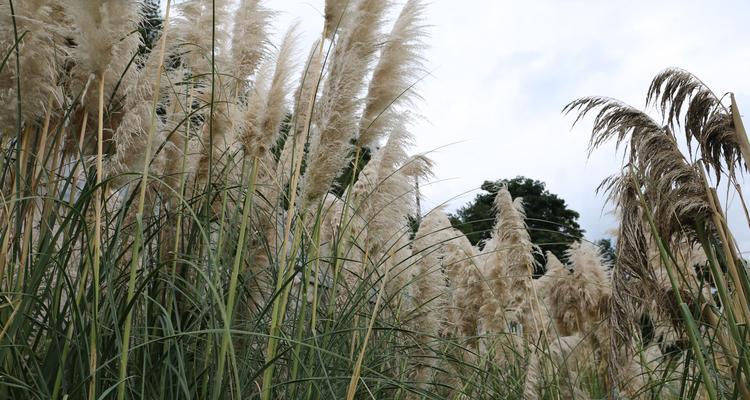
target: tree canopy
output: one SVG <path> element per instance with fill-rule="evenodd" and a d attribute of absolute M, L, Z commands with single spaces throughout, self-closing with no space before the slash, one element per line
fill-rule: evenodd
<path fill-rule="evenodd" d="M 509 191 L 513 198 L 522 197 L 526 216 L 526 221 L 532 242 L 540 247 L 543 252 L 550 251 L 563 260 L 565 251 L 569 244 L 580 239 L 585 232 L 578 223 L 579 213 L 568 208 L 565 200 L 550 192 L 546 188 L 544 182 L 520 176 L 515 178 L 495 181 L 485 181 L 481 187 L 484 192 L 477 195 L 473 201 L 458 209 L 451 217 L 451 221 L 455 227 L 464 232 L 473 245 L 481 245 L 482 241 L 489 238 L 495 221 L 494 202 L 495 196 L 499 188 L 503 185 L 507 185 Z M 543 256 L 539 255 L 538 261 L 543 262 Z"/>

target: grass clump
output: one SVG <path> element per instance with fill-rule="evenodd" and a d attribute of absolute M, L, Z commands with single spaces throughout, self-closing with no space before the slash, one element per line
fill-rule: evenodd
<path fill-rule="evenodd" d="M 604 262 L 596 247 L 581 240 L 571 246 L 563 262 L 549 254 L 545 276 L 533 280 L 537 248 L 526 227 L 522 201 L 501 187 L 495 200 L 496 220 L 482 251 L 453 227 L 440 207 L 420 217 L 417 183 L 431 176 L 432 160 L 409 152 L 414 86 L 423 76 L 424 2 L 407 0 L 391 25 L 385 20 L 395 5 L 379 0 L 326 1 L 321 40 L 301 54 L 294 26 L 275 46 L 268 36 L 274 13 L 261 1 L 192 0 L 168 5 L 159 36 L 144 47 L 139 35 L 143 17 L 139 0 L 76 1 L 28 0 L 0 4 L 2 157 L 0 161 L 0 398 L 139 398 L 158 399 L 291 398 L 486 399 L 509 398 L 747 398 L 748 278 L 713 184 L 703 170 L 734 182 L 749 148 L 733 96 L 729 106 L 689 73 L 671 69 L 657 77 L 647 96 L 664 111 L 666 127 L 656 123 L 644 113 L 610 99 L 587 97 L 565 108 L 585 114 L 597 108 L 592 148 L 614 137 L 628 146 L 628 165 L 606 185 L 621 216 L 615 265 Z M 699 147 L 685 157 L 676 145 L 674 131 L 682 128 Z"/>

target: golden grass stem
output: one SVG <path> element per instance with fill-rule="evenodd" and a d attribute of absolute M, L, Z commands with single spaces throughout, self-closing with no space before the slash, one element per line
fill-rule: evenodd
<path fill-rule="evenodd" d="M 731 233 L 728 228 L 722 212 L 718 206 L 718 198 L 715 190 L 712 187 L 709 192 L 709 204 L 712 209 L 712 218 L 720 237 L 722 248 L 726 256 L 727 266 L 734 284 L 733 299 L 736 307 L 740 308 L 741 312 L 737 322 L 744 323 L 750 322 L 750 308 L 748 308 L 747 299 L 738 270 L 738 267 L 735 260 L 739 260 L 739 258 L 734 250 L 733 242 L 731 237 Z"/>
<path fill-rule="evenodd" d="M 746 162 L 750 162 L 750 141 L 748 138 L 739 110 L 734 93 L 730 93 L 731 105 L 731 112 L 733 120 L 738 144 L 744 160 Z"/>
<path fill-rule="evenodd" d="M 95 221 L 94 241 L 93 245 L 94 249 L 93 255 L 94 301 L 90 339 L 90 367 L 89 400 L 96 400 L 96 395 L 97 349 L 98 351 L 97 340 L 98 318 L 100 294 L 100 273 L 101 251 L 102 209 L 103 201 L 101 185 L 103 180 L 103 135 L 104 113 L 104 87 L 105 79 L 103 73 L 99 81 L 99 89 L 97 143 L 96 170 L 96 189 L 94 193 Z"/>
<path fill-rule="evenodd" d="M 708 323 L 716 332 L 716 334 L 719 344 L 726 355 L 730 365 L 733 374 L 737 377 L 738 363 L 735 357 L 737 357 L 737 349 L 734 343 L 728 340 L 725 330 L 721 326 L 721 321 L 714 312 L 714 311 L 705 306 L 703 314 Z M 738 388 L 743 400 L 747 400 L 750 399 L 750 393 L 748 390 L 747 385 L 741 381 L 735 386 Z"/>
<path fill-rule="evenodd" d="M 735 190 L 739 196 L 740 200 L 740 204 L 741 204 L 748 227 L 750 227 L 750 212 L 748 209 L 747 204 L 744 198 L 744 196 L 742 192 L 741 186 L 735 181 L 733 185 Z"/>

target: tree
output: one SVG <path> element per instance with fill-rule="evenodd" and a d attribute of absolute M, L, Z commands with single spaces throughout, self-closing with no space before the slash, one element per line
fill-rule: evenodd
<path fill-rule="evenodd" d="M 526 216 L 526 221 L 532 242 L 538 246 L 543 252 L 550 251 L 560 259 L 564 259 L 564 253 L 570 244 L 580 239 L 584 232 L 578 223 L 579 213 L 568 208 L 565 201 L 547 190 L 543 182 L 523 177 L 518 177 L 509 180 L 485 181 L 481 188 L 485 191 L 477 195 L 474 201 L 458 209 L 455 214 L 451 215 L 451 223 L 465 234 L 472 244 L 482 246 L 481 242 L 489 238 L 495 221 L 494 200 L 498 189 L 503 185 L 507 185 L 509 191 L 513 198 L 522 197 Z M 536 258 L 543 266 L 544 256 L 540 254 Z"/>
<path fill-rule="evenodd" d="M 609 265 L 613 265 L 616 260 L 616 250 L 613 245 L 612 240 L 607 238 L 604 238 L 599 240 L 595 243 L 599 248 L 601 252 L 603 258 Z"/>

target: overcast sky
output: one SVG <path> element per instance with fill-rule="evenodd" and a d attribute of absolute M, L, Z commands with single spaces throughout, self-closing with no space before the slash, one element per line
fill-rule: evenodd
<path fill-rule="evenodd" d="M 642 108 L 651 78 L 665 67 L 678 66 L 695 73 L 719 93 L 735 91 L 742 111 L 750 111 L 750 36 L 747 31 L 750 1 L 703 1 L 694 0 L 642 1 L 549 0 L 545 1 L 457 0 L 432 0 L 428 9 L 427 22 L 432 25 L 426 59 L 433 74 L 417 87 L 426 100 L 420 109 L 426 120 L 414 126 L 419 152 L 442 148 L 430 155 L 436 162 L 436 182 L 423 188 L 427 207 L 447 202 L 452 210 L 472 199 L 483 181 L 523 175 L 546 182 L 549 190 L 565 199 L 571 208 L 581 213 L 581 224 L 591 241 L 606 236 L 615 225 L 602 196 L 594 192 L 601 179 L 617 171 L 622 162 L 612 149 L 601 149 L 587 159 L 590 120 L 571 130 L 572 118 L 561 115 L 560 110 L 569 101 L 585 95 L 608 95 Z M 294 21 L 300 22 L 306 46 L 320 35 L 323 0 L 267 0 L 266 5 L 282 12 L 274 26 L 281 32 Z M 744 251 L 750 248 L 750 236 L 743 216 L 735 209 L 730 213 Z"/>

